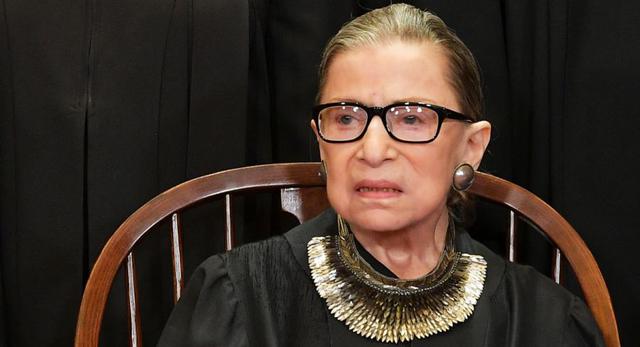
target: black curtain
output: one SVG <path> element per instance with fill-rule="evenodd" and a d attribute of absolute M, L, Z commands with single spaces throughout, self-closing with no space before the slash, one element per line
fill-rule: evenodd
<path fill-rule="evenodd" d="M 0 303 L 0 346 L 67 346 L 72 343 L 78 307 L 88 272 L 108 237 L 123 220 L 152 196 L 186 179 L 222 169 L 257 163 L 316 160 L 318 151 L 308 124 L 316 86 L 316 70 L 322 47 L 345 21 L 370 9 L 386 5 L 389 1 L 199 0 L 110 1 L 90 0 L 50 1 L 2 0 L 0 10 Z M 581 234 L 598 260 L 612 295 L 624 345 L 640 345 L 640 336 L 631 329 L 639 317 L 640 271 L 632 259 L 639 239 L 632 225 L 638 192 L 632 164 L 640 155 L 635 139 L 640 129 L 640 114 L 634 99 L 640 73 L 640 28 L 636 23 L 640 8 L 637 2 L 584 0 L 474 1 L 418 0 L 409 3 L 438 13 L 470 47 L 481 64 L 487 103 L 487 116 L 495 128 L 483 170 L 514 181 L 537 193 L 564 214 Z M 145 343 L 153 345 L 170 310 L 169 263 L 156 255 L 167 246 L 165 234 L 157 233 L 145 240 L 139 253 Z M 223 240 L 211 230 L 221 230 L 216 208 L 202 206 L 186 216 L 187 272 L 208 254 L 222 250 Z M 270 205 L 271 197 L 237 202 L 248 217 L 240 221 L 241 242 L 270 236 L 266 224 L 281 233 L 287 224 L 270 213 L 258 212 L 257 205 Z M 117 281 L 105 320 L 104 346 L 124 345 L 123 284 Z M 488 219 L 481 208 L 474 233 L 500 250 L 494 226 L 505 222 Z"/>

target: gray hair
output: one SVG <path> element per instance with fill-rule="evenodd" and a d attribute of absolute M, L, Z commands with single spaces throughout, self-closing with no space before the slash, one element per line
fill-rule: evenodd
<path fill-rule="evenodd" d="M 406 4 L 395 4 L 386 7 L 374 10 L 354 19 L 343 26 L 339 32 L 330 40 L 324 50 L 319 68 L 319 86 L 316 101 L 320 100 L 326 83 L 327 71 L 334 57 L 339 54 L 357 48 L 387 43 L 397 40 L 408 42 L 428 42 L 441 46 L 449 61 L 449 81 L 456 93 L 464 114 L 478 121 L 484 112 L 484 100 L 478 66 L 471 52 L 465 45 L 446 25 L 438 16 Z"/>

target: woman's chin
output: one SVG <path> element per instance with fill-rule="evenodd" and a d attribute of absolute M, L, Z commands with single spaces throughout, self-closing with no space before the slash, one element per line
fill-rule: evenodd
<path fill-rule="evenodd" d="M 358 231 L 383 232 L 391 232 L 406 228 L 410 223 L 411 218 L 404 217 L 392 211 L 378 210 L 374 211 L 367 211 L 359 212 L 343 216 L 350 224 L 352 228 Z"/>

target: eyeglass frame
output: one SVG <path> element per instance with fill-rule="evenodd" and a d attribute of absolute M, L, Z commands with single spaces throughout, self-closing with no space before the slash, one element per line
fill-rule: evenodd
<path fill-rule="evenodd" d="M 397 141 L 407 143 L 429 143 L 434 141 L 439 135 L 443 123 L 446 118 L 462 121 L 468 123 L 472 123 L 476 122 L 473 118 L 441 106 L 427 103 L 413 102 L 401 102 L 395 103 L 382 107 L 373 107 L 367 106 L 354 102 L 333 102 L 312 106 L 313 119 L 318 129 L 318 133 L 322 140 L 329 143 L 346 143 L 358 141 L 364 137 L 373 118 L 377 115 L 382 121 L 385 129 L 391 138 Z M 397 137 L 390 131 L 387 122 L 386 115 L 389 110 L 395 107 L 401 106 L 415 106 L 424 107 L 429 109 L 435 111 L 438 117 L 438 124 L 434 137 L 428 140 L 422 141 L 418 141 L 404 140 Z M 327 108 L 336 106 L 350 106 L 362 108 L 367 113 L 367 121 L 361 133 L 355 138 L 347 140 L 329 140 L 325 138 L 321 132 L 319 118 L 321 111 Z"/>

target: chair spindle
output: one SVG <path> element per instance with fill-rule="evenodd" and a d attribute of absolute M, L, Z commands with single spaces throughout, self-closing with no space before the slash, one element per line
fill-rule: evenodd
<path fill-rule="evenodd" d="M 182 241 L 181 219 L 178 213 L 173 213 L 171 219 L 171 249 L 173 276 L 173 292 L 174 304 L 179 300 L 182 290 L 184 287 Z"/>
<path fill-rule="evenodd" d="M 235 245 L 235 229 L 233 223 L 232 215 L 233 211 L 232 202 L 232 194 L 225 194 L 225 248 L 227 251 L 232 249 Z"/>
<path fill-rule="evenodd" d="M 126 273 L 127 307 L 129 312 L 128 317 L 130 332 L 130 347 L 142 347 L 141 334 L 141 327 L 140 314 L 138 302 L 137 279 L 136 270 L 133 252 L 131 252 L 127 255 L 126 262 Z"/>
<path fill-rule="evenodd" d="M 559 284 L 563 283 L 562 262 L 562 257 L 563 257 L 562 253 L 560 249 L 556 247 L 555 246 L 553 251 L 552 268 L 552 276 L 555 282 Z"/>
<path fill-rule="evenodd" d="M 517 226 L 518 218 L 514 210 L 510 210 L 509 227 L 507 238 L 507 254 L 509 262 L 515 262 L 517 259 L 517 245 L 518 235 Z"/>

